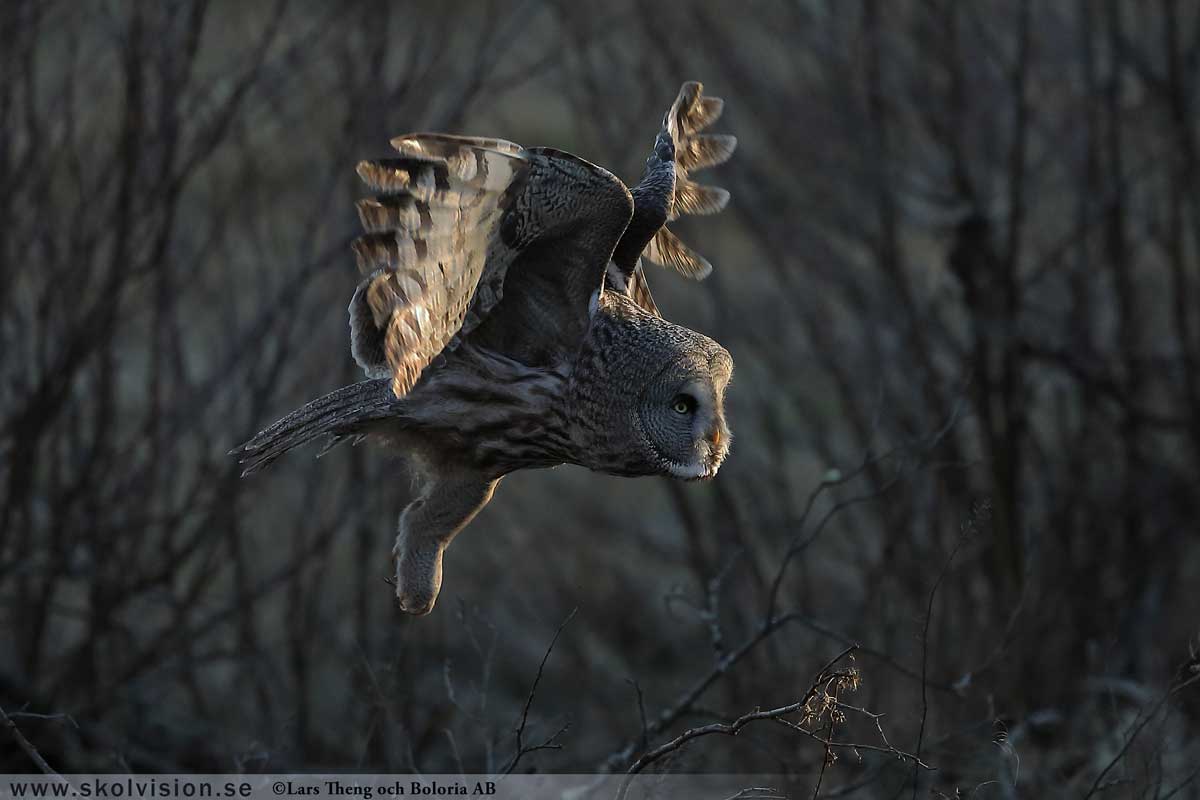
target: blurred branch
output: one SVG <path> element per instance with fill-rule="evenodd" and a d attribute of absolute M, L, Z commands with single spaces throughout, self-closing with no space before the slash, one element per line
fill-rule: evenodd
<path fill-rule="evenodd" d="M 26 753 L 42 773 L 52 777 L 57 781 L 69 785 L 69 782 L 49 765 L 37 749 L 24 735 L 20 729 L 4 710 L 0 706 L 0 727 L 5 727 L 21 749 Z"/>
<path fill-rule="evenodd" d="M 862 461 L 848 473 L 824 478 L 810 493 L 800 516 L 795 525 L 796 530 L 784 553 L 772 582 L 764 616 L 769 619 L 775 614 L 782 583 L 791 562 L 819 536 L 829 521 L 843 509 L 878 498 L 886 493 L 908 475 L 903 464 L 884 482 L 865 494 L 838 501 L 829 509 L 809 534 L 804 536 L 808 518 L 819 497 L 828 490 L 851 482 L 869 468 L 895 458 L 915 453 L 917 467 L 921 465 L 925 455 L 933 451 L 954 426 L 958 419 L 962 404 L 956 403 L 942 426 L 924 438 L 917 441 L 896 446 L 881 454 L 864 453 Z"/>
<path fill-rule="evenodd" d="M 1109 787 L 1103 784 L 1104 779 L 1121 761 L 1139 735 L 1167 702 L 1187 688 L 1200 682 L 1200 670 L 1170 686 L 1152 706 L 1139 712 L 1138 717 L 1124 735 L 1122 745 L 1096 777 L 1084 798 L 1086 800 Z"/>

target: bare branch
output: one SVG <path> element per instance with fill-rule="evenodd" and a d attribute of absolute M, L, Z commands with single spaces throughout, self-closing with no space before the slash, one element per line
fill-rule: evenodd
<path fill-rule="evenodd" d="M 37 749 L 24 735 L 16 724 L 0 706 L 0 725 L 9 729 L 11 735 L 18 745 L 29 757 L 39 769 L 43 773 L 64 784 L 70 784 L 67 780 L 52 768 Z"/>
<path fill-rule="evenodd" d="M 1131 728 L 1126 734 L 1122 746 L 1096 777 L 1084 798 L 1086 800 L 1107 787 L 1103 781 L 1110 771 L 1120 762 L 1141 732 L 1157 714 L 1162 707 L 1173 697 L 1188 687 L 1200 682 L 1200 671 L 1188 678 L 1181 681 L 1168 688 L 1156 702 L 1149 709 L 1143 710 Z"/>
<path fill-rule="evenodd" d="M 535 677 L 525 701 L 520 721 L 515 731 L 516 750 L 503 774 L 511 774 L 515 769 L 524 755 L 540 750 L 551 749 L 557 749 L 561 746 L 554 743 L 557 737 L 569 729 L 569 722 L 565 724 L 554 734 L 539 745 L 531 746 L 524 743 L 523 739 L 528 720 L 528 715 L 547 662 L 560 635 L 568 623 L 574 618 L 578 611 L 576 606 L 568 615 L 559 626 L 551 640 L 540 663 Z"/>
<path fill-rule="evenodd" d="M 694 739 L 713 734 L 736 736 L 744 727 L 752 722 L 764 720 L 777 720 L 803 710 L 807 716 L 815 713 L 808 706 L 823 688 L 828 691 L 831 686 L 849 685 L 857 681 L 858 676 L 855 670 L 832 671 L 833 666 L 851 654 L 855 649 L 851 647 L 842 651 L 822 668 L 801 700 L 788 705 L 768 710 L 763 710 L 747 713 L 730 723 L 720 722 L 686 730 L 675 738 L 643 754 L 630 766 L 617 794 L 617 800 L 624 800 L 632 777 L 663 757 L 678 750 Z"/>
<path fill-rule="evenodd" d="M 986 515 L 990 509 L 990 504 L 986 501 L 972 509 L 971 513 L 962 525 L 954 547 L 946 559 L 929 593 L 922 633 L 921 702 L 921 714 L 914 760 L 912 779 L 913 783 L 912 796 L 915 800 L 918 789 L 918 780 L 917 765 L 919 765 L 928 712 L 928 697 L 927 686 L 929 631 L 933 615 L 933 607 L 937 592 L 959 551 L 968 538 L 976 532 L 976 525 L 979 518 Z"/>

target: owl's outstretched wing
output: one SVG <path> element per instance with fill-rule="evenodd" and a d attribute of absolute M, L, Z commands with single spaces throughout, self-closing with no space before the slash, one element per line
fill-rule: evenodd
<path fill-rule="evenodd" d="M 701 133 L 720 116 L 724 104 L 720 98 L 704 96 L 700 82 L 684 83 L 664 119 L 642 179 L 632 190 L 635 203 L 634 216 L 614 255 L 615 273 L 610 271 L 609 286 L 626 293 L 649 313 L 659 313 L 650 295 L 640 258 L 670 267 L 691 279 L 704 279 L 712 270 L 711 264 L 677 238 L 665 224 L 684 214 L 712 214 L 724 209 L 730 194 L 722 188 L 702 185 L 693 181 L 690 176 L 695 171 L 722 163 L 732 155 L 738 142 L 734 136 Z"/>
<path fill-rule="evenodd" d="M 709 215 L 721 211 L 729 201 L 729 192 L 723 188 L 699 184 L 690 179 L 690 173 L 723 163 L 733 154 L 737 144 L 736 136 L 700 133 L 720 117 L 725 103 L 719 98 L 704 96 L 700 82 L 686 82 L 681 88 L 676 100 L 664 118 L 663 129 L 671 138 L 674 146 L 675 178 L 674 194 L 667 219 L 671 221 L 682 215 Z M 645 257 L 657 264 L 671 267 L 687 277 L 699 280 L 711 273 L 711 264 L 684 244 L 664 225 L 658 230 L 644 250 Z"/>
<path fill-rule="evenodd" d="M 602 283 L 605 266 L 633 211 L 627 188 L 609 172 L 574 156 L 550 149 L 526 149 L 507 141 L 433 134 L 412 134 L 392 140 L 399 157 L 359 163 L 358 174 L 377 195 L 357 204 L 365 233 L 353 243 L 363 279 L 350 304 L 352 353 L 370 377 L 391 377 L 397 398 L 409 392 L 429 365 L 475 332 L 514 356 L 570 350 L 586 330 L 589 299 Z"/>

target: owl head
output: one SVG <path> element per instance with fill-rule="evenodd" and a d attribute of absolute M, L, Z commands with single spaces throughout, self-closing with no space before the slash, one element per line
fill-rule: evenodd
<path fill-rule="evenodd" d="M 709 337 L 666 321 L 639 308 L 622 294 L 604 293 L 572 373 L 568 404 L 575 438 L 588 468 L 619 475 L 665 475 L 690 480 L 713 478 L 729 450 L 731 435 L 724 416 L 724 397 L 734 364 L 729 353 Z"/>

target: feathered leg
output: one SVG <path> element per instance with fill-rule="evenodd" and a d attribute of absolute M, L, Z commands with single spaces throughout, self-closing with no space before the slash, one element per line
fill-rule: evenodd
<path fill-rule="evenodd" d="M 442 583 L 443 553 L 456 534 L 466 526 L 491 499 L 498 481 L 470 473 L 457 473 L 449 475 L 431 475 L 422 495 L 407 506 L 400 517 L 399 531 L 393 551 L 396 570 L 396 593 L 401 609 L 410 614 L 424 615 L 432 610 Z"/>

